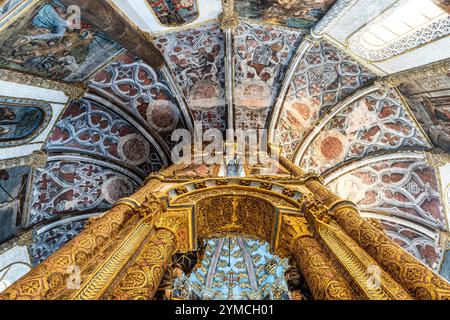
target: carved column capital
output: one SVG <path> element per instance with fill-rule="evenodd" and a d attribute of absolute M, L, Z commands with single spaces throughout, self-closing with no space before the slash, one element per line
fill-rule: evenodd
<path fill-rule="evenodd" d="M 135 209 L 135 213 L 140 215 L 142 217 L 150 217 L 155 216 L 160 213 L 165 211 L 165 207 L 163 202 L 159 199 L 155 193 L 151 192 L 145 199 L 141 207 Z"/>
<path fill-rule="evenodd" d="M 279 237 L 276 242 L 276 251 L 281 255 L 286 257 L 291 255 L 293 251 L 293 247 L 298 239 L 306 237 L 314 237 L 313 231 L 308 222 L 303 216 L 298 216 L 283 214 L 281 221 Z"/>
<path fill-rule="evenodd" d="M 318 199 L 311 195 L 301 197 L 298 201 L 300 205 L 302 210 L 305 214 L 306 217 L 311 224 L 316 225 L 319 221 L 327 224 L 331 221 L 332 217 L 329 211 L 327 206 Z"/>

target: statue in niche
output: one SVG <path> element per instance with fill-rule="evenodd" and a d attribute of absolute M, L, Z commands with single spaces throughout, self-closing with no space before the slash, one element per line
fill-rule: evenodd
<path fill-rule="evenodd" d="M 303 275 L 294 267 L 289 267 L 286 271 L 284 275 L 289 292 L 290 292 L 291 300 L 314 300 L 314 299 Z"/>
<path fill-rule="evenodd" d="M 45 117 L 45 113 L 41 108 L 33 107 L 0 106 L 0 146 L 7 145 L 11 142 L 16 141 L 24 140 L 33 135 L 42 124 Z"/>

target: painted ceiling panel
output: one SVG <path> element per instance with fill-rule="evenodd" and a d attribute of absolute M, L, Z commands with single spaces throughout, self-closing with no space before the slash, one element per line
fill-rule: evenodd
<path fill-rule="evenodd" d="M 205 129 L 214 128 L 224 131 L 226 126 L 225 99 L 224 36 L 223 32 L 215 22 L 211 24 L 204 25 L 194 29 L 188 29 L 182 32 L 176 32 L 159 37 L 155 40 L 155 44 L 162 53 L 176 78 L 176 80 L 185 97 L 193 115 L 194 120 L 201 121 Z"/>
<path fill-rule="evenodd" d="M 128 18 L 132 20 L 141 30 L 155 34 L 159 34 L 177 31 L 181 28 L 192 27 L 197 25 L 206 23 L 217 18 L 221 12 L 221 0 L 185 0 L 181 1 L 177 0 L 112 0 L 115 5 L 126 14 Z M 192 10 L 198 12 L 198 14 L 192 14 Z"/>
<path fill-rule="evenodd" d="M 82 21 L 80 30 L 69 30 L 66 18 L 70 15 L 65 12 L 67 8 L 58 1 L 53 0 L 48 2 L 32 1 L 22 10 L 16 13 L 14 19 L 10 24 L 0 28 L 0 67 L 14 69 L 55 79 L 75 82 L 85 80 L 98 68 L 120 51 L 121 47 L 109 40 L 105 34 L 93 32 L 91 26 Z"/>
<path fill-rule="evenodd" d="M 432 148 L 429 143 L 407 111 L 406 107 L 397 93 L 393 90 L 386 92 L 380 90 L 372 93 L 351 104 L 332 118 L 329 123 L 324 126 L 320 133 L 313 141 L 303 156 L 300 166 L 308 171 L 323 173 L 344 162 L 350 160 L 366 158 L 375 152 L 401 149 L 406 148 Z"/>
<path fill-rule="evenodd" d="M 308 0 L 304 1 L 292 0 L 235 0 L 235 10 L 243 17 L 253 19 L 262 20 L 267 23 L 273 23 L 295 28 L 308 29 L 318 22 L 336 0 Z"/>
<path fill-rule="evenodd" d="M 61 218 L 65 215 L 70 214 L 80 214 L 95 211 L 100 211 L 108 209 L 118 200 L 124 197 L 131 195 L 138 186 L 141 181 L 134 181 L 124 174 L 104 166 L 82 161 L 77 161 L 62 160 L 47 163 L 46 167 L 41 169 L 37 169 L 34 178 L 34 184 L 31 196 L 31 211 L 29 225 L 34 225 L 42 222 Z"/>
<path fill-rule="evenodd" d="M 327 42 L 312 43 L 299 63 L 282 109 L 278 126 L 277 139 L 282 146 L 284 153 L 288 156 L 293 155 L 296 148 L 306 133 L 312 128 L 314 123 L 325 113 L 338 103 L 374 79 L 376 77 L 370 71 L 356 62 L 349 56 Z"/>
<path fill-rule="evenodd" d="M 112 63 L 107 67 L 96 74 L 92 79 L 89 86 L 95 90 L 106 93 L 108 99 L 118 99 L 121 105 L 128 109 L 138 117 L 154 134 L 158 134 L 162 136 L 162 140 L 166 142 L 168 146 L 173 146 L 174 142 L 171 141 L 171 135 L 174 130 L 180 128 L 186 128 L 186 120 L 183 113 L 180 108 L 174 94 L 168 84 L 161 71 L 152 68 L 146 64 L 140 59 L 130 53 L 127 52 L 122 54 Z"/>
<path fill-rule="evenodd" d="M 266 124 L 267 117 L 276 98 L 283 78 L 294 53 L 302 39 L 304 32 L 292 31 L 273 26 L 263 26 L 241 23 L 236 30 L 234 39 L 235 61 L 235 97 L 236 113 L 235 117 L 236 127 L 240 129 L 263 129 Z"/>
<path fill-rule="evenodd" d="M 439 192 L 438 181 L 435 170 L 423 160 L 394 160 L 382 161 L 353 171 L 341 176 L 329 184 L 331 189 L 342 197 L 351 200 L 357 204 L 362 211 L 386 212 L 392 215 L 435 229 L 445 229 L 447 223 L 444 209 Z"/>
<path fill-rule="evenodd" d="M 161 169 L 163 163 L 161 157 L 154 147 L 137 129 L 133 124 L 118 115 L 111 110 L 106 108 L 86 99 L 76 102 L 72 102 L 66 110 L 46 144 L 46 149 L 50 152 L 86 152 L 93 155 L 99 155 L 107 158 L 111 158 L 136 167 L 142 171 L 144 177 L 151 172 Z"/>

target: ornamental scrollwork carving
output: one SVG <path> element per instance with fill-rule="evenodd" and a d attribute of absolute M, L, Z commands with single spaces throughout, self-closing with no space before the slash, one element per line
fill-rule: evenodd
<path fill-rule="evenodd" d="M 331 217 L 329 212 L 327 206 L 323 204 L 320 200 L 310 195 L 308 196 L 302 196 L 298 201 L 308 220 L 309 221 L 314 224 L 319 221 L 327 224 L 331 221 Z"/>
<path fill-rule="evenodd" d="M 177 188 L 176 187 L 175 191 L 178 196 L 188 193 L 188 189 L 184 186 L 181 186 Z"/>
<path fill-rule="evenodd" d="M 284 213 L 281 219 L 280 233 L 279 238 L 276 242 L 276 248 L 280 255 L 285 256 L 290 256 L 293 251 L 293 246 L 296 240 L 303 237 L 314 237 L 313 231 L 311 227 L 305 218 L 301 216 L 291 216 Z"/>
<path fill-rule="evenodd" d="M 154 193 L 150 193 L 146 198 L 140 208 L 134 209 L 136 210 L 134 211 L 142 217 L 148 217 L 153 216 L 159 213 L 164 211 L 164 206 L 162 202 Z"/>

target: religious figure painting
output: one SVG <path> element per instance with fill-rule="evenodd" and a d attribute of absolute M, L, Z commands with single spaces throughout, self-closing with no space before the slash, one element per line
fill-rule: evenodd
<path fill-rule="evenodd" d="M 236 0 L 235 6 L 236 11 L 243 17 L 251 19 L 261 19 L 270 22 L 294 28 L 304 29 L 308 29 L 315 25 L 323 16 L 335 1 L 336 0 L 305 0 L 301 1 L 295 0 Z"/>
<path fill-rule="evenodd" d="M 22 226 L 22 222 L 26 214 L 27 200 L 27 193 L 31 168 L 26 166 L 20 167 L 0 170 L 0 242 L 6 241 L 15 236 Z"/>
<path fill-rule="evenodd" d="M 55 79 L 75 82 L 82 81 L 88 77 L 107 61 L 113 57 L 121 50 L 120 46 L 110 40 L 102 33 L 94 32 L 89 24 L 82 20 L 80 29 L 72 29 L 68 21 L 71 14 L 67 12 L 67 8 L 57 0 L 53 0 L 43 4 L 39 2 L 25 8 L 26 12 L 16 19 L 0 33 L 0 67 L 15 69 Z"/>
<path fill-rule="evenodd" d="M 41 128 L 44 121 L 45 121 L 46 115 L 43 109 L 35 106 L 27 106 L 5 105 L 0 102 L 0 146 L 9 146 L 24 143 L 33 138 L 36 132 Z"/>
<path fill-rule="evenodd" d="M 153 11 L 156 16 L 158 20 L 162 25 L 169 26 L 174 26 L 188 24 L 194 21 L 198 18 L 199 14 L 198 5 L 196 0 L 147 0 L 147 2 Z"/>

